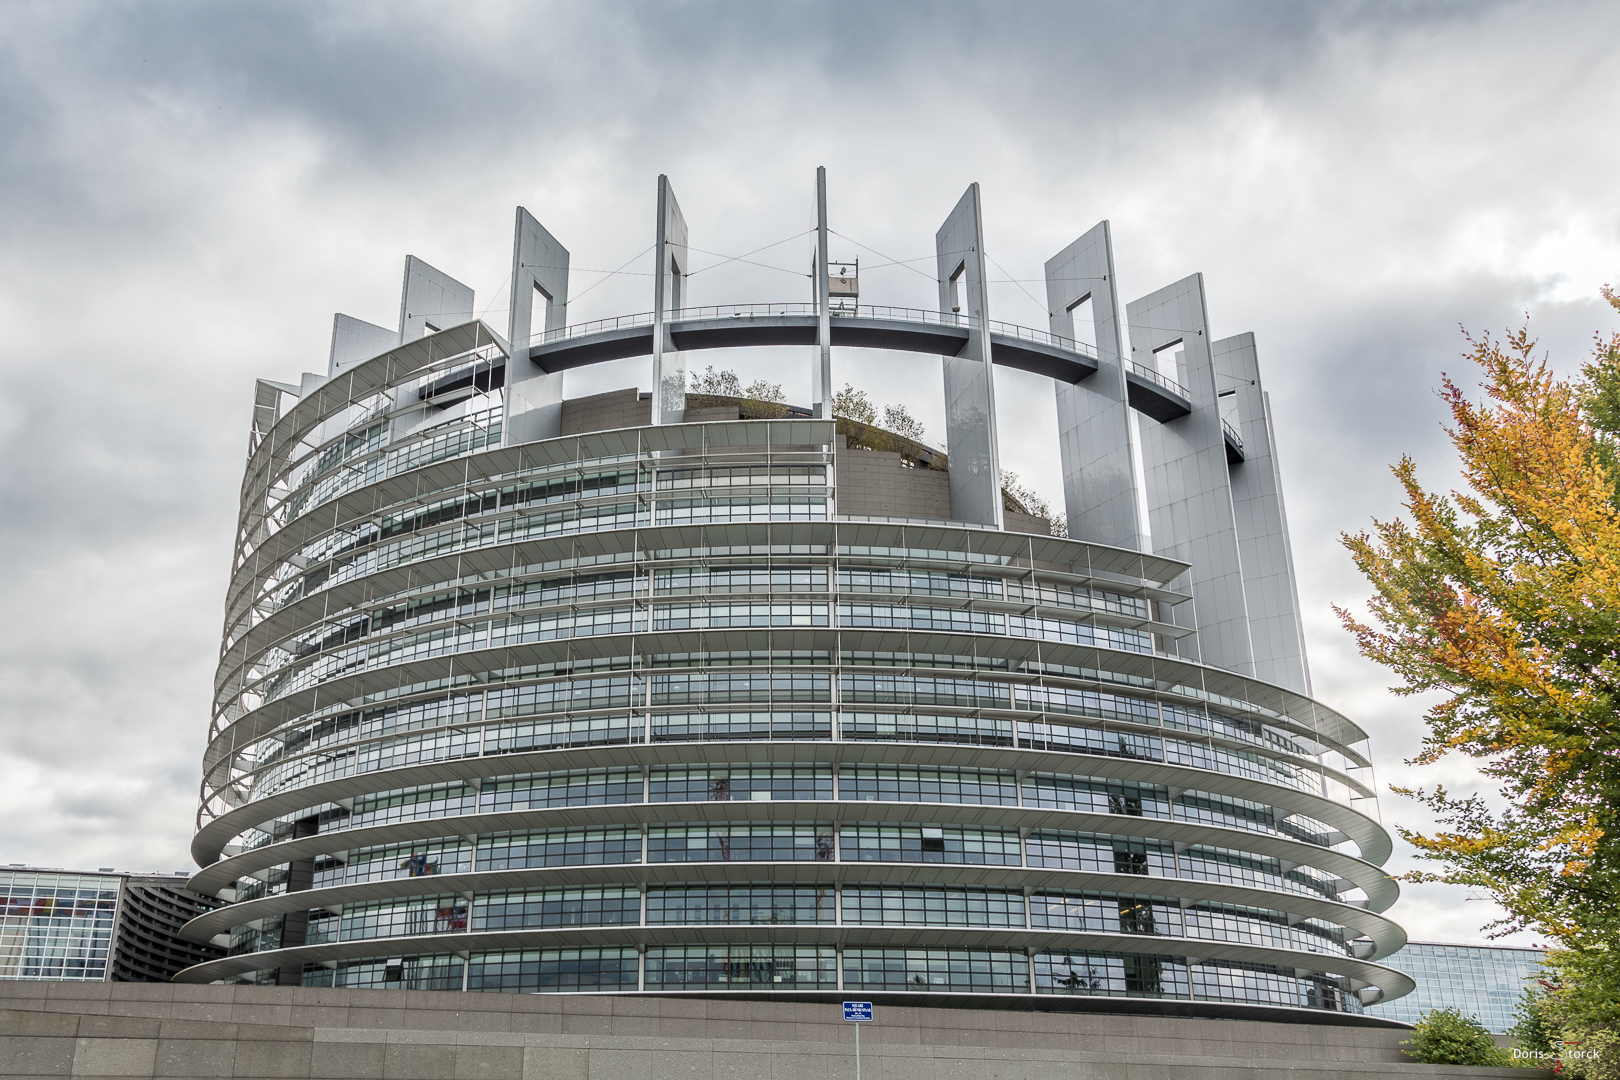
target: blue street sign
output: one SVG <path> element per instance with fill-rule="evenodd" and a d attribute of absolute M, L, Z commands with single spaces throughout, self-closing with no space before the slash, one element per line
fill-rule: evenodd
<path fill-rule="evenodd" d="M 873 1006 L 871 1002 L 845 1001 L 843 1005 L 843 1019 L 847 1022 L 873 1022 Z"/>

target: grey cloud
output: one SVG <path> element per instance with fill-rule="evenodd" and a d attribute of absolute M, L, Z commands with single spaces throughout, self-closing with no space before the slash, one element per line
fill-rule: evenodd
<path fill-rule="evenodd" d="M 409 250 L 471 284 L 500 313 L 513 204 L 527 204 L 575 253 L 575 296 L 650 243 L 652 177 L 671 174 L 700 248 L 738 254 L 806 228 L 813 166 L 829 166 L 835 229 L 899 259 L 931 254 L 933 229 L 970 180 L 984 183 L 991 254 L 1013 279 L 1037 279 L 1042 261 L 1101 217 L 1113 220 L 1123 289 L 1135 297 L 1197 269 L 1206 273 L 1217 334 L 1254 330 L 1274 403 L 1319 691 L 1376 731 L 1381 775 L 1405 776 L 1418 707 L 1389 697 L 1325 611 L 1365 596 L 1335 537 L 1398 510 L 1385 464 L 1411 451 L 1437 486 L 1451 483 L 1435 386 L 1442 369 L 1464 378 L 1457 324 L 1492 331 L 1530 315 L 1566 371 L 1586 354 L 1589 333 L 1618 323 L 1590 295 L 1620 268 L 1620 215 L 1612 201 L 1615 13 L 1596 3 L 864 4 L 10 4 L 0 11 L 0 308 L 7 330 L 0 422 L 0 597 L 8 617 L 0 625 L 0 861 L 180 866 L 186 857 L 253 379 L 321 369 L 334 309 L 387 324 L 395 318 L 400 259 Z M 1049 390 L 1010 379 L 1002 396 L 1009 464 L 1054 497 Z M 936 369 L 923 359 L 843 356 L 834 371 L 942 430 Z M 698 302 L 798 299 L 808 250 L 791 242 L 760 256 L 788 273 L 732 264 L 693 279 Z M 646 308 L 645 277 L 609 277 L 573 306 L 578 320 Z M 867 275 L 873 301 L 931 307 L 928 278 L 893 266 Z M 798 355 L 738 351 L 713 362 L 802 387 Z M 1039 325 L 1041 286 L 994 284 L 997 316 Z M 1454 906 L 1412 903 L 1416 936 L 1467 936 Z M 574 391 L 612 388 L 645 376 L 629 363 L 571 381 Z M 1386 798 L 1385 821 L 1408 819 L 1412 808 Z"/>

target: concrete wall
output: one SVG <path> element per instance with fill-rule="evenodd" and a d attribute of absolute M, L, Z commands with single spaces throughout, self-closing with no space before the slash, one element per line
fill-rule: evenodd
<path fill-rule="evenodd" d="M 589 396 L 563 400 L 561 407 L 560 435 L 572 435 L 604 430 L 651 425 L 651 400 L 641 400 L 638 389 L 629 388 Z"/>
<path fill-rule="evenodd" d="M 907 517 L 946 520 L 951 518 L 951 496 L 948 470 L 906 468 L 899 453 L 853 449 L 841 446 L 836 450 L 837 512 L 842 515 Z"/>
<path fill-rule="evenodd" d="M 1003 509 L 1005 531 L 1041 535 L 1050 535 L 1051 524 L 1047 519 L 1018 511 L 1005 508 Z"/>
<path fill-rule="evenodd" d="M 157 1078 L 390 1078 L 520 1080 L 841 1080 L 853 1075 L 853 1025 L 841 1023 L 836 1003 L 583 995 L 464 995 L 432 992 L 131 984 L 0 983 L 0 1077 L 119 1076 Z M 876 1021 L 862 1030 L 863 1080 L 1271 1080 L 1352 1077 L 1526 1077 L 1551 1075 L 1534 1071 L 1423 1066 L 1402 1059 L 1397 1045 L 1403 1029 L 961 1008 L 889 1006 L 879 1002 Z"/>

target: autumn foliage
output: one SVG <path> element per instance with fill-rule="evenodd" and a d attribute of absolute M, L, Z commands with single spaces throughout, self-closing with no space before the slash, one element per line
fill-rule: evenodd
<path fill-rule="evenodd" d="M 1440 692 L 1417 763 L 1430 763 L 1455 752 L 1474 758 L 1502 795 L 1495 808 L 1480 797 L 1455 798 L 1442 787 L 1408 792 L 1434 809 L 1444 828 L 1431 834 L 1400 831 L 1443 871 L 1408 876 L 1483 887 L 1510 913 L 1502 929 L 1532 928 L 1576 946 L 1620 941 L 1620 578 L 1620 335 L 1601 341 L 1577 380 L 1559 380 L 1524 329 L 1501 340 L 1469 338 L 1469 356 L 1482 370 L 1485 401 L 1475 402 L 1447 376 L 1442 387 L 1467 490 L 1440 496 L 1425 489 L 1410 457 L 1392 467 L 1405 492 L 1406 515 L 1343 541 L 1375 589 L 1369 622 L 1338 610 L 1365 655 L 1398 674 L 1401 694 Z M 1619 310 L 1620 300 L 1606 288 L 1604 296 Z"/>

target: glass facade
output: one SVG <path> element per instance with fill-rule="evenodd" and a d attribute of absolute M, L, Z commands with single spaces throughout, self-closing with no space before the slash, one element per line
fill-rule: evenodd
<path fill-rule="evenodd" d="M 1410 943 L 1381 962 L 1414 977 L 1416 990 L 1400 999 L 1372 1007 L 1373 1014 L 1408 1023 L 1416 1023 L 1427 1011 L 1452 1007 L 1477 1018 L 1491 1033 L 1502 1034 L 1515 1023 L 1514 1011 L 1528 980 L 1540 971 L 1544 951 L 1539 949 L 1435 943 Z"/>
<path fill-rule="evenodd" d="M 195 921 L 194 936 L 230 935 L 230 956 L 189 969 L 182 980 L 508 992 L 899 992 L 1130 997 L 1194 1012 L 1236 1005 L 1357 1012 L 1397 977 L 1371 960 L 1399 931 L 1379 913 L 1394 900 L 1356 725 L 1305 696 L 1185 659 L 1167 613 L 1185 565 L 1104 546 L 941 521 L 860 520 L 839 514 L 839 439 L 832 421 L 793 419 L 618 428 L 505 447 L 499 379 L 471 380 L 472 396 L 423 410 L 434 389 L 507 362 L 499 344 L 485 337 L 458 354 L 386 353 L 347 372 L 342 391 L 260 410 L 250 451 L 196 839 L 200 891 L 234 890 L 234 905 Z"/>
<path fill-rule="evenodd" d="M 30 980 L 106 981 L 122 878 L 45 871 L 0 869 L 0 979 Z"/>
<path fill-rule="evenodd" d="M 22 866 L 0 867 L 0 980 L 166 982 L 181 969 L 223 956 L 224 950 L 206 941 L 189 940 L 180 933 L 186 923 L 221 906 L 219 901 L 184 889 L 184 874 L 98 873 Z"/>

